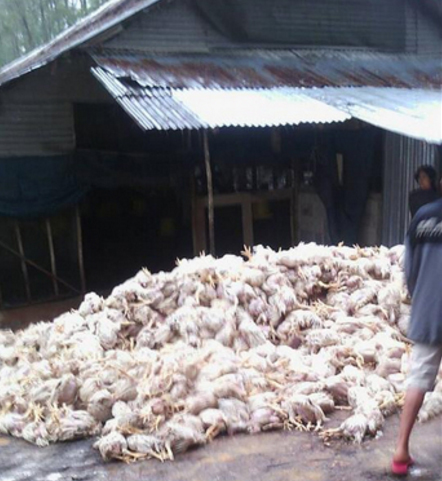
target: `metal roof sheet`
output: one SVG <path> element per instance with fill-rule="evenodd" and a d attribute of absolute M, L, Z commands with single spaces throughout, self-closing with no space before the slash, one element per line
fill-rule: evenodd
<path fill-rule="evenodd" d="M 156 129 L 164 130 L 214 128 L 229 126 L 248 127 L 256 127 L 290 125 L 297 125 L 301 123 L 321 123 L 340 122 L 350 119 L 350 115 L 306 95 L 302 89 L 289 88 L 220 90 L 202 89 L 177 89 L 142 87 L 124 77 L 119 79 L 102 69 L 96 68 L 92 70 L 96 77 L 129 115 L 145 130 Z"/>
<path fill-rule="evenodd" d="M 139 126 L 145 130 L 176 130 L 205 128 L 209 127 L 191 111 L 184 106 L 180 101 L 174 98 L 170 89 L 150 89 L 144 88 L 134 85 L 128 85 L 127 81 L 118 79 L 107 72 L 99 68 L 94 68 L 92 71 L 94 75 L 104 86 L 123 109 L 136 121 Z"/>
<path fill-rule="evenodd" d="M 94 12 L 64 31 L 48 43 L 38 48 L 10 63 L 0 70 L 0 85 L 4 84 L 44 65 L 50 62 L 62 54 L 94 38 L 111 29 L 140 11 L 157 3 L 162 0 L 111 0 L 105 4 Z"/>
<path fill-rule="evenodd" d="M 211 127 L 236 126 L 246 127 L 251 126 L 266 126 L 297 125 L 303 123 L 321 123 L 340 122 L 350 119 L 351 116 L 333 107 L 323 103 L 304 94 L 302 89 L 292 88 L 274 88 L 270 89 L 211 90 L 173 90 L 173 96 Z"/>
<path fill-rule="evenodd" d="M 337 88 L 309 89 L 306 94 L 366 122 L 389 131 L 398 133 L 405 136 L 426 141 L 432 143 L 442 144 L 442 90 L 386 88 L 366 87 L 357 88 Z"/>
<path fill-rule="evenodd" d="M 129 76 L 145 87 L 223 89 L 290 87 L 349 87 L 358 86 L 420 88 L 442 88 L 442 60 L 438 57 L 421 57 L 405 55 L 395 55 L 361 52 L 325 51 L 261 51 L 251 50 L 246 52 L 236 52 L 222 55 L 194 54 L 190 55 L 156 56 L 141 53 L 108 51 L 92 53 L 94 60 L 102 67 L 117 77 Z"/>
<path fill-rule="evenodd" d="M 163 128 L 210 128 L 226 126 L 259 126 L 296 125 L 303 122 L 322 123 L 345 120 L 353 117 L 389 131 L 433 143 L 442 143 L 442 63 L 433 58 L 391 57 L 386 55 L 312 52 L 251 52 L 240 55 L 218 57 L 198 56 L 148 57 L 132 53 L 113 55 L 108 52 L 94 55 L 95 60 L 101 66 L 94 71 L 111 93 L 127 111 L 133 110 L 132 114 L 144 128 L 155 128 L 155 120 Z M 163 110 L 167 110 L 167 119 Z"/>

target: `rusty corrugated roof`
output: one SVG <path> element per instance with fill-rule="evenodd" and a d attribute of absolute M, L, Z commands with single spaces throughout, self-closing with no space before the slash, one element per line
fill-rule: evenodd
<path fill-rule="evenodd" d="M 301 55 L 297 53 L 257 52 L 253 55 L 211 57 L 200 55 L 153 58 L 133 54 L 117 55 L 93 55 L 99 66 L 92 71 L 125 110 L 145 129 L 213 128 L 227 126 L 262 126 L 295 125 L 305 122 L 316 123 L 343 121 L 353 117 L 393 132 L 435 143 L 442 143 L 442 89 L 441 82 L 442 66 L 433 59 L 418 59 L 411 57 L 392 57 L 388 63 L 382 55 L 353 55 L 346 53 L 312 53 Z M 278 74 L 283 69 L 285 76 Z"/>
<path fill-rule="evenodd" d="M 128 76 L 145 87 L 226 89 L 233 88 L 316 87 L 358 87 L 363 86 L 413 88 L 442 88 L 442 63 L 439 58 L 342 51 L 253 51 L 220 55 L 194 54 L 190 55 L 156 56 L 145 54 L 113 52 L 106 51 L 92 54 L 99 66 L 118 77 Z"/>
<path fill-rule="evenodd" d="M 135 121 L 143 130 L 176 130 L 205 128 L 209 127 L 197 115 L 187 108 L 178 100 L 174 98 L 170 89 L 151 89 L 129 84 L 125 80 L 117 78 L 111 74 L 100 68 L 95 68 L 91 71 L 116 101 Z"/>
<path fill-rule="evenodd" d="M 118 78 L 101 68 L 94 68 L 92 72 L 124 110 L 145 130 L 166 130 L 216 128 L 229 126 L 246 127 L 258 127 L 292 125 L 304 123 L 319 123 L 342 122 L 351 118 L 350 115 L 305 94 L 305 89 L 293 88 L 249 89 L 184 89 L 144 87 L 125 77 Z"/>

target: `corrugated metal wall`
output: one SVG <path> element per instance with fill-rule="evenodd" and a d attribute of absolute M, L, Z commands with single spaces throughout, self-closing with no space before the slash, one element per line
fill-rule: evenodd
<path fill-rule="evenodd" d="M 0 90 L 0 101 L 6 100 L 9 102 L 37 102 L 58 101 L 83 102 L 104 102 L 110 97 L 90 73 L 91 66 L 95 65 L 89 57 L 75 56 L 70 59 L 60 59 L 47 66 L 28 74 Z"/>
<path fill-rule="evenodd" d="M 383 221 L 382 244 L 392 246 L 403 242 L 409 225 L 410 219 L 408 200 L 409 193 L 417 187 L 414 178 L 414 174 L 419 165 L 428 164 L 437 167 L 437 158 L 436 147 L 430 144 L 391 133 L 386 133 L 385 138 L 383 205 Z"/>
<path fill-rule="evenodd" d="M 152 51 L 202 51 L 215 48 L 241 48 L 252 45 L 264 47 L 272 45 L 287 46 L 339 46 L 372 48 L 383 51 L 405 51 L 405 2 L 401 0 L 314 0 L 244 0 L 233 2 L 226 2 L 222 0 L 212 0 L 209 7 L 204 7 L 203 0 L 181 0 L 160 8 L 139 14 L 133 21 L 128 23 L 124 32 L 106 43 L 106 47 L 138 49 Z M 220 34 L 220 30 L 226 31 L 233 26 L 243 32 L 236 32 L 242 41 L 236 43 L 227 36 Z M 211 11 L 215 12 L 211 20 Z M 199 2 L 201 8 L 196 7 Z"/>
<path fill-rule="evenodd" d="M 442 55 L 442 25 L 438 28 L 435 22 L 426 17 L 425 16 L 422 11 L 417 8 L 416 2 L 406 2 L 406 16 L 407 24 L 406 49 L 408 53 Z"/>
<path fill-rule="evenodd" d="M 265 43 L 276 43 L 294 45 L 323 46 L 341 46 L 371 48 L 382 50 L 401 51 L 405 45 L 405 9 L 403 0 L 332 0 L 242 0 L 240 3 L 245 11 L 243 28 L 252 42 Z"/>
<path fill-rule="evenodd" d="M 81 59 L 75 62 L 60 62 L 31 73 L 0 92 L 0 157 L 50 155 L 70 153 L 75 149 L 75 140 L 73 110 L 73 102 L 112 102 L 111 98 L 91 75 L 87 64 L 83 65 Z"/>
<path fill-rule="evenodd" d="M 234 45 L 228 38 L 224 37 L 208 24 L 203 19 L 191 5 L 189 1 L 181 0 L 163 8 L 151 9 L 136 16 L 133 21 L 129 22 L 126 29 L 119 35 L 113 39 L 105 43 L 105 47 L 164 52 L 169 51 L 206 51 L 211 47 L 234 47 Z"/>
<path fill-rule="evenodd" d="M 70 104 L 66 102 L 31 103 L 23 102 L 21 103 L 3 103 L 0 107 L 0 157 L 4 157 L 49 154 L 58 154 L 73 151 L 75 144 L 72 109 Z"/>

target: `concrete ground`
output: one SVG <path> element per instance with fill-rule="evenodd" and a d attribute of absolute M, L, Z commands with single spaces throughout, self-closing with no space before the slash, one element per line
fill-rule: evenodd
<path fill-rule="evenodd" d="M 324 445 L 317 435 L 292 432 L 277 432 L 251 436 L 222 437 L 210 444 L 179 456 L 175 461 L 162 464 L 157 461 L 145 461 L 129 465 L 118 463 L 105 463 L 91 447 L 91 440 L 56 445 L 45 448 L 37 448 L 19 440 L 0 437 L 0 481 L 224 481 L 391 481 L 395 478 L 390 475 L 388 469 L 398 425 L 398 415 L 387 420 L 383 436 L 375 440 L 369 440 L 360 446 L 335 440 L 330 447 Z M 418 426 L 413 438 L 412 451 L 417 463 L 406 479 L 421 481 L 442 481 L 442 423 L 440 418 Z"/>

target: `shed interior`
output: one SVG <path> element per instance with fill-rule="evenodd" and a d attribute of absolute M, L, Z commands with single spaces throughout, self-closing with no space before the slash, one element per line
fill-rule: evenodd
<path fill-rule="evenodd" d="M 172 269 L 177 258 L 190 257 L 203 251 L 208 252 L 207 187 L 201 131 L 142 131 L 117 105 L 77 103 L 74 107 L 76 149 L 73 158 L 75 177 L 85 193 L 77 207 L 67 208 L 46 219 L 16 220 L 1 218 L 1 241 L 14 248 L 15 254 L 0 248 L 0 264 L 9 266 L 0 275 L 0 286 L 3 308 L 72 295 L 85 289 L 104 293 L 145 267 L 153 271 Z M 239 254 L 245 245 L 267 245 L 275 249 L 289 247 L 300 241 L 330 242 L 343 240 L 348 243 L 371 244 L 380 242 L 383 133 L 379 130 L 354 120 L 341 124 L 305 124 L 294 127 L 266 128 L 223 128 L 208 132 L 214 184 L 216 256 L 228 253 Z M 45 269 L 46 274 L 19 258 L 20 248 L 25 257 Z M 80 231 L 76 221 L 77 212 L 81 221 Z M 86 283 L 82 285 L 82 264 Z"/>

